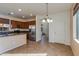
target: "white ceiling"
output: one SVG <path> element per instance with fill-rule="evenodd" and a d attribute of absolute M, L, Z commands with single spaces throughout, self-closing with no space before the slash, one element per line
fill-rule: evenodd
<path fill-rule="evenodd" d="M 10 12 L 14 12 L 14 14 L 10 16 L 19 17 L 17 18 L 22 18 L 22 16 L 25 16 L 27 18 L 32 17 L 30 15 L 32 12 L 33 16 L 38 15 L 46 15 L 46 4 L 44 3 L 0 3 L 0 14 L 8 15 Z M 48 6 L 48 10 L 49 16 L 51 14 L 60 12 L 66 10 L 70 9 L 70 8 L 72 4 L 70 3 L 49 3 Z M 20 12 L 18 10 L 19 8 L 23 10 Z"/>

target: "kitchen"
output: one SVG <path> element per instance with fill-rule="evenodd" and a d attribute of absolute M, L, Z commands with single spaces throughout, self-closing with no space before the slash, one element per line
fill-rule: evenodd
<path fill-rule="evenodd" d="M 34 56 L 34 54 L 38 54 L 42 53 L 44 55 L 73 55 L 73 53 L 70 46 L 70 27 L 69 29 L 70 23 L 69 24 L 70 19 L 70 8 L 72 4 L 68 3 L 70 4 L 64 4 L 60 3 L 62 4 L 44 3 L 36 3 L 38 4 L 34 3 L 35 4 L 29 3 L 30 4 L 26 3 L 21 4 L 15 3 L 11 4 L 7 3 L 8 4 L 5 3 L 1 4 L 0 5 L 0 54 L 2 55 L 11 54 L 9 55 L 14 54 L 27 54 L 25 55 L 33 53 Z M 64 50 L 65 52 L 65 53 L 61 51 Z M 63 48 L 62 46 L 63 43 Z M 55 11 L 55 15 L 54 13 Z M 69 46 L 69 50 L 68 48 Z"/>
<path fill-rule="evenodd" d="M 29 33 L 33 32 L 31 30 L 33 25 L 33 29 L 35 30 L 35 26 L 36 20 L 35 22 L 35 17 L 32 18 L 30 18 L 30 21 L 21 21 L 13 20 L 5 18 L 0 18 L 0 54 L 1 54 L 9 50 L 13 49 L 17 47 L 19 47 L 23 45 L 28 43 L 28 40 L 34 40 L 35 42 L 35 37 L 33 37 L 34 33 L 33 35 Z M 7 42 L 7 43 L 6 44 L 6 42 Z"/>

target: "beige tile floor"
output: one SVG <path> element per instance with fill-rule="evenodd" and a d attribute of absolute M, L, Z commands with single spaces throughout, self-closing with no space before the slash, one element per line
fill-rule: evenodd
<path fill-rule="evenodd" d="M 5 53 L 4 52 L 5 55 L 10 54 L 46 54 L 48 56 L 73 56 L 73 51 L 72 53 L 71 47 L 63 44 L 54 43 L 42 42 L 44 41 L 40 42 L 37 42 L 37 43 L 33 41 L 29 41 L 27 45 L 24 45 L 20 47 L 16 48 Z"/>

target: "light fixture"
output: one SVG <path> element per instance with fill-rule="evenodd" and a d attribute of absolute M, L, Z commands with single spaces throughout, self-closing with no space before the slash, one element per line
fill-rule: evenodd
<path fill-rule="evenodd" d="M 47 23 L 53 22 L 52 18 L 49 18 L 48 13 L 48 3 L 46 3 L 46 7 L 47 13 L 45 18 L 43 18 L 42 22 L 49 22 Z"/>
<path fill-rule="evenodd" d="M 18 11 L 22 11 L 22 9 L 18 9 Z"/>
<path fill-rule="evenodd" d="M 11 12 L 9 13 L 12 15 L 15 13 Z"/>
<path fill-rule="evenodd" d="M 50 22 L 53 22 L 53 20 L 50 20 Z"/>
<path fill-rule="evenodd" d="M 43 19 L 42 22 L 45 23 L 45 19 Z"/>

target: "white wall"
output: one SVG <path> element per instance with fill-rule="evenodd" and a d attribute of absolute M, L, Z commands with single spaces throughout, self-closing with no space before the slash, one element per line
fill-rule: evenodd
<path fill-rule="evenodd" d="M 65 44 L 69 45 L 70 43 L 70 30 L 69 32 L 70 28 L 70 23 L 69 25 L 70 21 L 70 16 L 69 11 L 66 11 L 62 12 L 55 14 L 49 17 L 52 17 L 53 21 L 53 23 L 50 23 L 49 26 L 49 42 L 53 42 Z"/>
<path fill-rule="evenodd" d="M 41 39 L 41 23 L 40 16 L 36 16 L 36 41 L 40 41 Z"/>
<path fill-rule="evenodd" d="M 49 42 L 53 42 L 66 44 L 69 45 L 70 43 L 70 12 L 68 11 L 64 11 L 59 13 L 57 13 L 49 16 L 53 19 L 53 22 L 51 23 L 49 23 Z M 36 27 L 36 33 L 37 37 L 36 35 L 37 38 L 36 39 L 37 41 L 41 40 L 41 22 L 42 20 L 41 19 L 45 16 L 37 16 Z M 46 24 L 46 26 L 47 26 L 47 25 Z"/>

